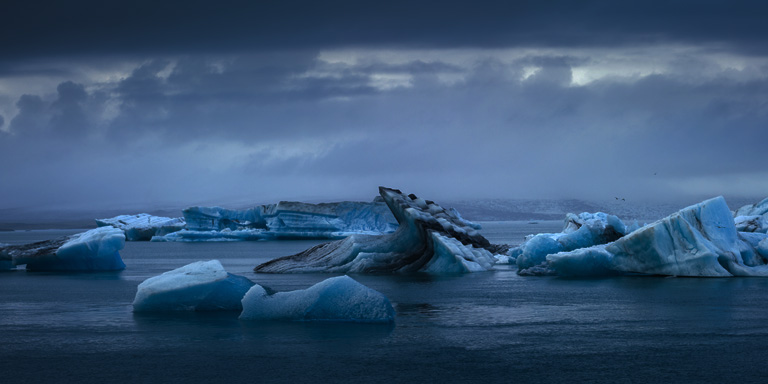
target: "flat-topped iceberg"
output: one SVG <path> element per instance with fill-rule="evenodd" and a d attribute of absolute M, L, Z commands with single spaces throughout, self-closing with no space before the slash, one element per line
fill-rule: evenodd
<path fill-rule="evenodd" d="M 245 294 L 255 284 L 247 278 L 231 274 L 226 271 L 218 260 L 196 262 L 145 280 L 139 286 L 133 302 L 134 312 L 237 310 L 242 310 L 241 300 Z"/>
<path fill-rule="evenodd" d="M 128 241 L 149 241 L 155 236 L 163 236 L 181 230 L 185 228 L 185 222 L 183 218 L 172 218 L 155 216 L 144 213 L 133 215 L 122 215 L 106 219 L 96 219 L 96 222 L 99 227 L 111 226 L 123 230 Z"/>
<path fill-rule="evenodd" d="M 399 224 L 397 231 L 383 235 L 353 235 L 338 241 L 321 244 L 295 255 L 275 259 L 255 267 L 256 272 L 277 273 L 325 272 L 342 273 L 399 273 L 422 272 L 438 274 L 491 270 L 495 261 L 492 251 L 493 247 L 474 227 L 451 211 L 443 208 L 431 201 L 404 194 L 398 190 L 380 187 L 378 191 Z"/>
<path fill-rule="evenodd" d="M 569 212 L 566 216 L 562 233 L 551 233 L 539 234 L 531 236 L 521 245 L 508 251 L 509 262 L 515 261 L 520 271 L 543 263 L 547 255 L 565 251 L 569 251 L 601 244 L 605 244 L 616 240 L 637 228 L 637 224 L 629 228 L 616 216 L 600 212 L 594 213 L 585 212 L 577 215 Z"/>
<path fill-rule="evenodd" d="M 336 239 L 343 238 L 351 234 L 377 234 L 394 232 L 397 228 L 397 222 L 384 202 L 378 201 L 368 202 L 343 202 L 314 204 L 284 201 L 277 204 L 260 205 L 254 208 L 242 210 L 232 210 L 219 207 L 190 207 L 183 211 L 187 229 L 164 236 L 153 237 L 152 241 L 228 241 L 294 239 Z"/>
<path fill-rule="evenodd" d="M 307 289 L 287 292 L 279 292 L 270 294 L 261 286 L 255 285 L 246 293 L 242 300 L 243 309 L 239 319 L 245 320 L 279 320 L 302 321 L 337 321 L 360 322 L 390 322 L 394 321 L 395 312 L 389 300 L 382 294 L 361 284 L 346 275 L 327 279 Z"/>
<path fill-rule="evenodd" d="M 768 276 L 768 267 L 766 263 L 766 253 L 764 238 L 747 238 L 738 234 L 732 216 L 724 199 L 717 197 L 691 206 L 654 223 L 645 226 L 611 243 L 572 251 L 547 255 L 545 264 L 530 268 L 532 273 L 553 272 L 562 276 L 594 276 L 625 273 L 674 276 L 706 276 L 715 277 L 738 276 Z"/>
<path fill-rule="evenodd" d="M 26 264 L 26 269 L 33 271 L 94 271 L 123 270 L 125 266 L 118 252 L 125 247 L 125 236 L 122 230 L 111 227 L 101 227 L 84 232 L 51 240 L 21 245 L 10 245 L 0 246 L 0 258 L 7 267 L 9 260 L 14 266 Z"/>

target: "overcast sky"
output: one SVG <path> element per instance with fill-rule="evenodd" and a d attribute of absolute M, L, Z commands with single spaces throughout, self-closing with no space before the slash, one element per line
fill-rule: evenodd
<path fill-rule="evenodd" d="M 476 198 L 560 198 L 660 200 L 685 200 L 713 195 L 768 197 L 768 29 L 765 25 L 766 1 L 541 1 L 484 2 L 480 1 L 187 1 L 60 2 L 4 1 L 0 42 L 0 207 L 149 208 L 207 204 L 230 206 L 288 200 L 371 199 L 382 184 L 436 200 Z"/>

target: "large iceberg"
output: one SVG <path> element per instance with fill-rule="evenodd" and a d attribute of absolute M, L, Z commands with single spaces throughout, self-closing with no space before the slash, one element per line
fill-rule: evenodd
<path fill-rule="evenodd" d="M 293 239 L 338 239 L 353 234 L 377 234 L 394 232 L 397 228 L 397 222 L 390 212 L 385 203 L 381 201 L 366 202 L 343 202 L 315 204 L 283 201 L 277 204 L 260 205 L 254 208 L 242 210 L 232 210 L 219 207 L 190 207 L 183 211 L 187 229 L 164 236 L 156 236 L 152 241 L 228 241 L 251 240 Z"/>
<path fill-rule="evenodd" d="M 10 245 L 0 246 L 0 259 L 6 267 L 9 261 L 15 266 L 26 264 L 26 269 L 36 271 L 84 271 L 123 270 L 125 266 L 118 252 L 125 246 L 125 236 L 122 230 L 111 227 L 100 227 L 89 231 L 46 241 L 20 245 Z"/>
<path fill-rule="evenodd" d="M 734 219 L 737 230 L 744 232 L 755 232 L 764 233 L 768 232 L 768 198 L 767 198 L 755 204 L 746 205 L 738 209 L 734 214 Z"/>
<path fill-rule="evenodd" d="M 508 251 L 509 261 L 515 261 L 520 271 L 540 264 L 545 261 L 546 255 L 569 251 L 601 244 L 605 244 L 617 240 L 638 227 L 636 225 L 628 228 L 617 216 L 600 212 L 594 213 L 585 212 L 577 215 L 572 213 L 567 214 L 562 232 L 538 234 L 530 237 L 521 245 Z"/>
<path fill-rule="evenodd" d="M 110 226 L 124 230 L 127 241 L 149 241 L 155 236 L 164 236 L 170 233 L 176 232 L 185 228 L 185 222 L 183 218 L 172 218 L 155 216 L 144 213 L 133 215 L 122 215 L 106 219 L 95 219 L 98 227 Z"/>
<path fill-rule="evenodd" d="M 737 233 L 732 216 L 724 199 L 717 197 L 686 208 L 661 220 L 643 227 L 611 243 L 572 251 L 547 255 L 545 264 L 530 268 L 532 273 L 553 272 L 562 276 L 593 276 L 624 273 L 678 276 L 708 276 L 715 277 L 738 276 L 768 276 L 768 267 L 766 263 L 768 251 L 765 247 L 768 243 L 760 233 L 754 236 Z"/>
<path fill-rule="evenodd" d="M 431 201 L 404 194 L 398 190 L 379 187 L 379 193 L 400 225 L 394 233 L 382 235 L 353 235 L 338 241 L 321 244 L 297 254 L 272 260 L 256 267 L 254 271 L 270 273 L 323 272 L 344 273 L 399 273 L 422 272 L 438 274 L 491 270 L 495 261 L 492 252 L 495 248 L 472 226 L 449 210 L 443 208 Z"/>
<path fill-rule="evenodd" d="M 138 287 L 133 304 L 134 312 L 173 311 L 201 311 L 224 310 L 242 310 L 241 300 L 245 294 L 255 284 L 247 278 L 231 274 L 226 271 L 218 260 L 196 262 L 145 280 Z"/>
<path fill-rule="evenodd" d="M 246 293 L 242 300 L 243 310 L 239 319 L 250 320 L 282 320 L 305 321 L 338 321 L 361 322 L 390 322 L 394 321 L 395 312 L 389 300 L 382 294 L 361 284 L 346 275 L 327 279 L 307 289 L 287 292 L 268 293 L 262 286 L 255 285 Z"/>

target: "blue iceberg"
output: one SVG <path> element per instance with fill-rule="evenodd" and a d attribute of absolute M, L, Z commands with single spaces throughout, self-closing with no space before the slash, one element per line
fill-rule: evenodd
<path fill-rule="evenodd" d="M 612 274 L 645 274 L 652 275 L 726 277 L 731 276 L 768 276 L 766 240 L 761 234 L 754 236 L 737 232 L 733 218 L 724 199 L 717 197 L 691 206 L 654 223 L 645 226 L 611 243 L 572 251 L 548 255 L 545 264 L 534 267 L 530 273 L 535 274 L 550 272 L 563 276 L 596 276 Z"/>
<path fill-rule="evenodd" d="M 239 319 L 249 320 L 327 321 L 368 322 L 388 323 L 394 321 L 395 312 L 389 300 L 382 294 L 361 284 L 346 275 L 327 279 L 307 289 L 287 292 L 280 292 L 269 294 L 262 286 L 254 285 L 242 299 L 243 310 Z"/>
<path fill-rule="evenodd" d="M 183 211 L 186 226 L 184 230 L 152 238 L 152 241 L 233 241 L 256 240 L 301 239 L 339 239 L 354 234 L 378 234 L 394 232 L 397 228 L 397 223 L 384 202 L 376 200 L 372 202 L 342 202 L 313 204 L 298 202 L 283 202 L 265 205 L 243 210 L 232 210 L 219 207 L 190 207 Z"/>
<path fill-rule="evenodd" d="M 185 228 L 185 222 L 183 218 L 172 218 L 155 216 L 144 213 L 133 215 L 122 215 L 106 219 L 96 219 L 97 226 L 101 227 L 110 226 L 123 230 L 127 241 L 149 241 L 155 236 L 164 236 L 170 233 L 176 232 Z"/>
<path fill-rule="evenodd" d="M 231 274 L 226 271 L 218 260 L 196 262 L 145 280 L 138 287 L 133 303 L 134 312 L 187 311 L 242 310 L 241 300 L 247 291 L 255 284 L 251 281 L 244 277 Z"/>
<path fill-rule="evenodd" d="M 491 270 L 495 261 L 493 252 L 496 248 L 477 231 L 476 227 L 449 210 L 445 209 L 431 201 L 404 194 L 398 190 L 380 187 L 380 194 L 399 223 L 398 229 L 393 233 L 376 236 L 372 235 L 353 235 L 341 240 L 318 245 L 298 254 L 272 260 L 256 267 L 254 271 L 268 273 L 294 273 L 317 272 L 344 273 L 405 273 L 422 272 L 434 274 L 449 274 Z"/>
<path fill-rule="evenodd" d="M 0 246 L 0 259 L 7 268 L 10 261 L 14 266 L 26 264 L 26 269 L 32 271 L 98 271 L 121 270 L 126 267 L 119 254 L 119 250 L 123 249 L 125 245 L 125 236 L 122 230 L 111 227 L 101 227 L 84 232 L 51 240 L 21 245 L 12 245 Z"/>
<path fill-rule="evenodd" d="M 737 230 L 741 232 L 749 232 L 768 233 L 768 197 L 758 203 L 744 206 L 738 209 L 734 214 L 734 219 Z"/>
<path fill-rule="evenodd" d="M 567 214 L 562 233 L 538 234 L 531 237 L 518 247 L 510 249 L 507 254 L 510 263 L 514 260 L 521 271 L 538 265 L 545 261 L 547 255 L 608 243 L 618 239 L 635 229 L 637 226 L 628 227 L 616 216 L 600 212 L 594 213 L 585 212 L 577 215 L 572 213 Z"/>

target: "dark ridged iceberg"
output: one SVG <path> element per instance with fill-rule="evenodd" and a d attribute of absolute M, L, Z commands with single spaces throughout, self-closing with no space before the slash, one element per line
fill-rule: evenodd
<path fill-rule="evenodd" d="M 477 226 L 461 218 L 452 211 L 443 208 L 431 201 L 404 194 L 398 190 L 380 187 L 378 191 L 400 225 L 394 233 L 382 235 L 353 235 L 341 240 L 322 244 L 297 254 L 276 259 L 255 267 L 255 272 L 276 273 L 326 272 L 343 273 L 401 273 L 422 272 L 438 274 L 459 273 L 490 270 L 495 262 L 492 252 L 495 248 L 476 230 Z"/>

